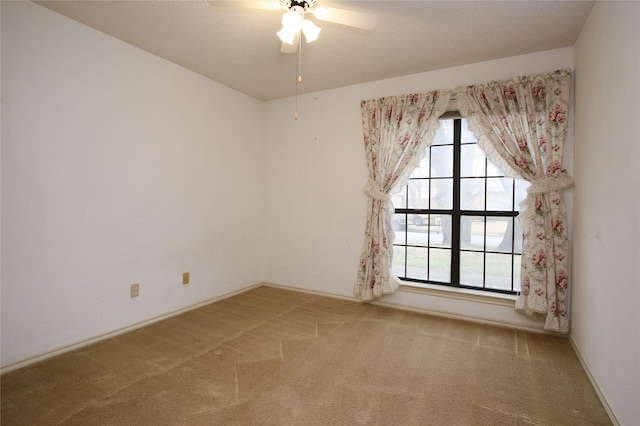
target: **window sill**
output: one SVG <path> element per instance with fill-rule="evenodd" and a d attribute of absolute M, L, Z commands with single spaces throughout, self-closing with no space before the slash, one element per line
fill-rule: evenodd
<path fill-rule="evenodd" d="M 412 293 L 422 294 L 439 297 L 492 304 L 510 307 L 514 307 L 517 296 L 505 294 L 480 291 L 421 283 L 416 283 L 408 281 L 402 281 L 400 291 Z"/>

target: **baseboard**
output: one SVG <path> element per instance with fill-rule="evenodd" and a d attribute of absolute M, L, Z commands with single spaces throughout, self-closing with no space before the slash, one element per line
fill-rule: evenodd
<path fill-rule="evenodd" d="M 2 374 L 31 365 L 55 356 L 74 350 L 138 329 L 168 318 L 193 310 L 198 308 L 242 293 L 263 285 L 263 283 L 259 283 L 254 285 L 213 298 L 202 301 L 177 310 L 166 313 L 134 324 L 106 333 L 70 344 L 46 351 L 30 356 L 0 367 L 0 374 Z"/>
<path fill-rule="evenodd" d="M 445 312 L 436 310 L 415 307 L 406 305 L 386 303 L 378 301 L 368 302 L 375 305 L 430 315 L 479 323 L 498 326 L 544 334 L 550 334 L 557 335 L 557 333 L 548 332 L 543 329 L 543 325 L 540 326 L 502 321 L 497 321 L 484 318 Z M 265 283 L 263 285 L 281 289 L 328 297 L 361 302 L 358 298 L 306 289 L 272 283 Z M 471 301 L 478 302 L 477 298 L 472 295 Z M 454 298 L 461 299 L 465 295 L 458 295 Z M 438 297 L 447 297 L 447 294 L 442 294 Z M 504 306 L 504 303 L 498 303 Z"/>
<path fill-rule="evenodd" d="M 331 293 L 314 290 L 305 289 L 297 287 L 279 284 L 267 282 L 263 282 L 262 285 L 275 288 L 307 294 L 318 296 L 330 297 L 331 298 L 359 302 L 360 300 L 354 297 L 347 296 Z"/>
<path fill-rule="evenodd" d="M 620 426 L 621 424 L 617 419 L 604 394 L 598 385 L 598 384 L 585 361 L 572 336 L 569 336 L 569 340 L 576 354 L 583 369 L 594 389 L 598 397 L 611 421 L 614 426 Z"/>

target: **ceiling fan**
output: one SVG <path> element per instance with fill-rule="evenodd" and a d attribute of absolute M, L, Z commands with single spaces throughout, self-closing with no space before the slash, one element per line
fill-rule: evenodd
<path fill-rule="evenodd" d="M 302 83 L 301 68 L 301 32 L 307 43 L 315 41 L 322 30 L 313 22 L 305 18 L 305 14 L 312 14 L 318 20 L 340 24 L 366 30 L 372 30 L 379 24 L 377 15 L 329 7 L 318 7 L 318 0 L 280 0 L 276 2 L 260 1 L 245 1 L 241 0 L 231 1 L 219 1 L 207 0 L 211 5 L 252 8 L 253 9 L 280 10 L 286 10 L 282 18 L 282 29 L 276 33 L 282 42 L 281 52 L 286 53 L 298 52 L 296 88 L 295 96 L 296 100 L 296 111 L 294 115 L 296 121 L 298 117 L 297 107 L 298 95 L 298 85 Z"/>
<path fill-rule="evenodd" d="M 258 9 L 277 10 L 286 10 L 282 18 L 282 28 L 277 34 L 282 42 L 281 53 L 292 53 L 297 51 L 299 46 L 301 33 L 303 34 L 307 43 L 311 42 L 316 40 L 321 30 L 313 21 L 306 19 L 305 15 L 310 14 L 319 20 L 353 27 L 366 30 L 372 30 L 379 24 L 377 15 L 330 7 L 318 7 L 318 0 L 279 0 L 277 1 L 223 1 L 210 1 L 211 4 L 222 4 Z"/>

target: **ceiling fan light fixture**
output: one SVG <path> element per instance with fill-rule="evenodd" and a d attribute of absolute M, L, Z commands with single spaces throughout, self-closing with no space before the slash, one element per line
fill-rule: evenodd
<path fill-rule="evenodd" d="M 292 30 L 288 28 L 284 27 L 280 30 L 280 31 L 276 33 L 277 35 L 283 43 L 288 43 L 286 44 L 292 45 L 294 44 L 295 36 L 297 32 L 296 30 Z"/>
<path fill-rule="evenodd" d="M 301 30 L 303 18 L 300 14 L 293 10 L 289 10 L 283 15 L 282 20 L 282 28 L 277 34 L 280 39 L 283 43 L 287 43 L 293 45 L 295 36 L 297 32 Z"/>
<path fill-rule="evenodd" d="M 288 28 L 298 30 L 300 30 L 303 20 L 303 16 L 297 12 L 293 10 L 289 10 L 283 14 L 282 20 L 281 22 L 284 28 Z"/>
<path fill-rule="evenodd" d="M 321 30 L 316 24 L 309 20 L 305 19 L 301 25 L 301 29 L 305 37 L 306 42 L 309 43 L 316 41 Z"/>

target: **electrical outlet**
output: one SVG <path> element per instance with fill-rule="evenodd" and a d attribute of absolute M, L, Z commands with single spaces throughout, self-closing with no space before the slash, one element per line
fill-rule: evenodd
<path fill-rule="evenodd" d="M 182 281 L 183 285 L 189 284 L 189 272 L 184 272 L 182 275 Z"/>
<path fill-rule="evenodd" d="M 133 298 L 138 297 L 139 295 L 139 284 L 137 283 L 135 284 L 131 284 L 130 289 L 130 297 Z"/>

